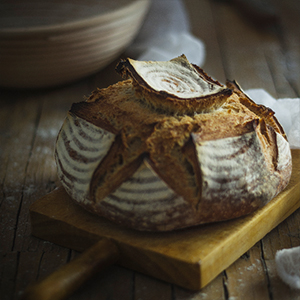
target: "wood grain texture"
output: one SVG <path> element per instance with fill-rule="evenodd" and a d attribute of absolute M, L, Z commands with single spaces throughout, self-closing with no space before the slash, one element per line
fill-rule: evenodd
<path fill-rule="evenodd" d="M 55 188 L 57 180 L 53 152 L 56 135 L 71 104 L 81 101 L 97 88 L 105 88 L 121 79 L 114 70 L 119 58 L 101 72 L 72 84 L 53 89 L 29 90 L 9 90 L 0 88 L 0 230 L 0 300 L 19 300 L 22 292 L 29 284 L 48 275 L 78 255 L 76 251 L 53 244 L 31 236 L 29 217 L 29 205 Z M 280 21 L 278 27 L 267 30 L 256 28 L 241 16 L 239 12 L 233 5 L 219 1 L 203 0 L 183 0 L 191 19 L 191 32 L 204 42 L 206 50 L 204 69 L 215 78 L 224 83 L 226 78 L 237 80 L 245 90 L 251 87 L 264 89 L 276 97 L 300 97 L 300 39 L 300 9 L 298 0 L 281 1 L 275 0 L 267 1 L 278 9 Z M 257 300 L 300 300 L 299 292 L 292 290 L 281 281 L 277 275 L 274 258 L 276 251 L 281 249 L 300 245 L 300 211 L 299 209 L 282 222 L 206 286 L 199 291 L 192 291 L 164 282 L 117 265 L 113 266 L 103 273 L 96 276 L 72 296 L 68 300 L 138 300 L 157 299 L 180 300 L 210 300 L 247 299 L 249 291 L 255 295 Z M 124 53 L 121 58 L 127 58 Z"/>
<path fill-rule="evenodd" d="M 290 183 L 286 189 L 268 204 L 254 213 L 242 218 L 230 221 L 195 227 L 184 230 L 165 233 L 158 233 L 140 232 L 120 227 L 104 219 L 91 214 L 83 210 L 69 198 L 64 189 L 60 188 L 36 201 L 30 208 L 33 235 L 60 245 L 82 251 L 103 237 L 111 238 L 118 246 L 121 254 L 121 265 L 183 287 L 195 290 L 200 289 L 206 285 L 275 227 L 299 207 L 300 187 L 300 150 L 293 150 L 293 173 Z"/>
<path fill-rule="evenodd" d="M 22 300 L 50 300 L 54 299 L 58 300 L 62 300 L 73 294 L 80 286 L 101 270 L 105 269 L 119 259 L 119 252 L 114 243 L 104 238 L 99 241 L 91 247 L 82 255 L 78 257 L 51 274 L 45 279 L 32 284 L 27 288 L 22 296 Z"/>

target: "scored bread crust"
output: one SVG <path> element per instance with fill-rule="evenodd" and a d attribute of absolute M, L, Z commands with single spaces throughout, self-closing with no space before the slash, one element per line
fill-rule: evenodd
<path fill-rule="evenodd" d="M 188 110 L 180 109 L 176 102 L 173 107 L 172 96 L 168 95 L 168 105 L 155 105 L 164 99 L 148 87 L 145 94 L 145 85 L 140 86 L 138 80 L 128 72 L 128 61 L 117 68 L 120 73 L 128 78 L 104 89 L 96 89 L 86 101 L 73 104 L 59 133 L 56 144 L 55 155 L 59 177 L 68 194 L 77 202 L 90 211 L 120 224 L 140 230 L 164 231 L 178 229 L 205 223 L 227 220 L 249 214 L 267 203 L 286 187 L 291 175 L 291 153 L 284 131 L 271 110 L 252 101 L 239 87 L 235 82 L 228 82 L 224 88 L 226 97 L 216 108 L 207 100 L 209 107 L 205 108 L 205 100 L 199 107 L 199 100 L 175 99 L 184 108 L 184 102 L 188 102 Z M 194 113 L 189 109 L 194 102 L 195 108 Z M 199 73 L 206 74 L 198 67 L 194 67 Z"/>

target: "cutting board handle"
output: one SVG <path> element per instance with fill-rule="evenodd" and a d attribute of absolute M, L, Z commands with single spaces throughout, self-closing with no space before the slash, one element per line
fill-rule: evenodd
<path fill-rule="evenodd" d="M 92 247 L 64 266 L 53 273 L 43 280 L 34 284 L 29 286 L 25 291 L 21 299 L 24 300 L 60 300 L 65 299 L 72 294 L 84 283 L 88 280 L 95 274 L 110 265 L 116 262 L 119 258 L 119 251 L 116 245 L 110 240 L 106 238 L 103 238 Z"/>

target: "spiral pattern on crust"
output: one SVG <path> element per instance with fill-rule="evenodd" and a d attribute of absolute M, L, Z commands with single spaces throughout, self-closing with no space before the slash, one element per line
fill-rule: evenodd
<path fill-rule="evenodd" d="M 179 63 L 175 63 L 171 66 L 167 66 L 165 62 L 153 62 L 149 63 L 145 62 L 134 62 L 133 64 L 137 73 L 153 90 L 162 91 L 180 98 L 185 99 L 203 97 L 220 92 L 224 89 L 218 85 L 203 79 L 193 67 L 189 68 Z"/>
<path fill-rule="evenodd" d="M 57 166 L 58 175 L 67 192 L 76 200 L 80 202 L 87 201 L 90 183 L 94 171 L 97 166 L 102 160 L 109 150 L 114 139 L 115 135 L 84 120 L 72 114 L 68 114 L 58 136 L 56 144 L 55 155 Z"/>

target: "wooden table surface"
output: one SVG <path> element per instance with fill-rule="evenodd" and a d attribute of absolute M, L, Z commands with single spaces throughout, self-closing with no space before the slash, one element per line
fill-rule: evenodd
<path fill-rule="evenodd" d="M 80 101 L 97 87 L 102 88 L 121 79 L 114 71 L 117 60 L 100 72 L 71 85 L 44 90 L 27 91 L 0 89 L 0 183 L 1 187 L 0 200 L 0 253 L 0 296 L 1 300 L 18 299 L 27 285 L 49 274 L 78 255 L 74 251 L 31 237 L 29 214 L 29 207 L 34 201 L 54 189 L 57 184 L 56 166 L 53 157 L 54 142 L 67 111 L 72 103 Z M 263 88 L 276 98 L 300 97 L 300 2 L 296 0 L 281 1 L 277 0 L 268 1 L 278 10 L 279 23 L 275 26 L 261 28 L 245 18 L 231 1 L 227 1 L 185 0 L 184 2 L 190 15 L 193 33 L 205 42 L 207 54 L 204 69 L 209 75 L 224 83 L 226 78 L 237 80 L 244 89 L 255 88 Z M 112 266 L 106 272 L 96 276 L 69 299 L 74 300 L 88 299 L 135 300 L 158 299 L 162 300 L 235 299 L 263 299 L 279 300 L 300 299 L 300 292 L 292 290 L 280 280 L 276 272 L 274 258 L 277 250 L 300 245 L 300 211 L 298 210 L 267 235 L 207 286 L 198 292 L 186 290 L 118 266 Z"/>

